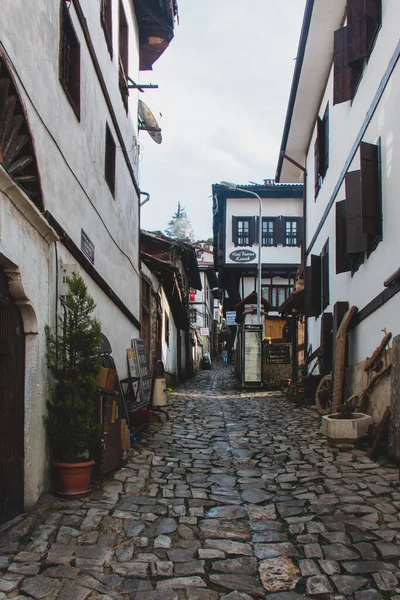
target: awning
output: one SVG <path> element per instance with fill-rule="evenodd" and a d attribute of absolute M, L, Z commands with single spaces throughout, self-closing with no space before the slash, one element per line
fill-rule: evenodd
<path fill-rule="evenodd" d="M 281 315 L 284 316 L 296 314 L 305 315 L 305 293 L 304 288 L 300 288 L 292 293 L 281 305 L 278 310 Z"/>

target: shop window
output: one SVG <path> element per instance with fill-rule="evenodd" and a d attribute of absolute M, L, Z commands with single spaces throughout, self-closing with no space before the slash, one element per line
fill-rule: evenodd
<path fill-rule="evenodd" d="M 72 24 L 71 17 L 64 1 L 61 5 L 60 40 L 59 78 L 62 85 L 72 107 L 79 120 L 80 117 L 80 45 Z"/>
<path fill-rule="evenodd" d="M 101 0 L 101 7 L 100 18 L 107 46 L 111 58 L 112 60 L 113 55 L 112 32 L 112 0 Z"/>
<path fill-rule="evenodd" d="M 329 104 L 326 108 L 323 118 L 318 117 L 317 122 L 317 138 L 314 147 L 314 162 L 315 168 L 314 172 L 315 176 L 315 198 L 317 196 L 328 169 L 329 163 Z"/>
<path fill-rule="evenodd" d="M 105 149 L 105 179 L 112 194 L 115 198 L 115 181 L 116 159 L 116 146 L 110 130 L 107 124 L 106 126 Z"/>
<path fill-rule="evenodd" d="M 334 104 L 338 104 L 352 99 L 357 89 L 366 61 L 370 55 L 381 24 L 381 0 L 347 0 L 347 25 L 334 32 Z"/>
<path fill-rule="evenodd" d="M 251 246 L 255 241 L 255 217 L 232 217 L 232 239 L 235 246 Z"/>
<path fill-rule="evenodd" d="M 128 98 L 129 94 L 128 81 L 128 74 L 129 38 L 129 31 L 125 13 L 123 7 L 121 0 L 120 0 L 119 5 L 119 85 L 122 99 L 126 111 L 128 111 Z"/>

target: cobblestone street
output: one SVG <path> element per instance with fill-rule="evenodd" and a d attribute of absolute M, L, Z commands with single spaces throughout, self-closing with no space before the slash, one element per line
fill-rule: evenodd
<path fill-rule="evenodd" d="M 72 600 L 124 599 L 149 600 L 242 600 L 263 597 L 292 600 L 305 596 L 375 600 L 392 597 L 400 600 L 400 546 L 400 494 L 397 468 L 383 467 L 372 461 L 361 450 L 339 450 L 326 445 L 315 410 L 296 407 L 277 393 L 237 391 L 230 367 L 199 373 L 195 379 L 175 389 L 169 398 L 169 421 L 153 418 L 151 428 L 131 452 L 130 462 L 109 481 L 105 489 L 83 500 L 58 501 L 33 513 L 0 536 L 0 597 Z"/>

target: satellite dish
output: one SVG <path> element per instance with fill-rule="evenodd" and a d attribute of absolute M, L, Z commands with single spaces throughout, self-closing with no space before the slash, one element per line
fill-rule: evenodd
<path fill-rule="evenodd" d="M 162 140 L 161 128 L 159 127 L 158 123 L 153 114 L 147 105 L 143 101 L 139 99 L 138 104 L 139 126 L 139 130 L 146 130 L 152 138 L 157 144 L 161 144 Z"/>

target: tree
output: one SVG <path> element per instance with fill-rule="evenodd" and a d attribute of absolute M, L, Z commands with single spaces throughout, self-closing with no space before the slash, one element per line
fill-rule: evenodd
<path fill-rule="evenodd" d="M 178 206 L 176 212 L 168 223 L 168 228 L 164 231 L 167 236 L 177 240 L 193 242 L 194 240 L 194 231 L 192 227 L 191 223 L 186 214 L 186 210 L 181 206 L 180 202 L 178 202 Z"/>

